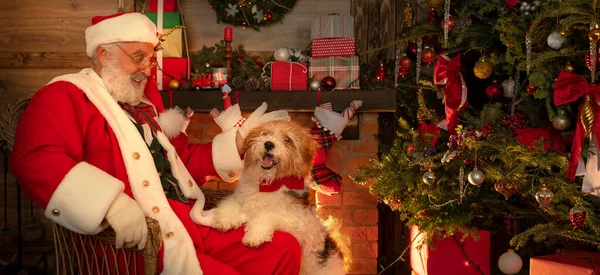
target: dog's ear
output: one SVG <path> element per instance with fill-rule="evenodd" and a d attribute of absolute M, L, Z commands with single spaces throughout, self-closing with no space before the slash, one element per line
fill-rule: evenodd
<path fill-rule="evenodd" d="M 309 131 L 305 130 L 302 136 L 303 141 L 302 142 L 305 146 L 303 154 L 304 159 L 305 158 L 306 163 L 312 163 L 316 155 L 318 148 L 319 150 L 319 145 L 312 137 Z"/>
<path fill-rule="evenodd" d="M 244 140 L 243 147 L 243 152 L 247 152 L 250 148 L 254 140 L 259 137 L 261 132 L 264 131 L 264 126 L 260 125 L 258 125 L 250 130 Z"/>

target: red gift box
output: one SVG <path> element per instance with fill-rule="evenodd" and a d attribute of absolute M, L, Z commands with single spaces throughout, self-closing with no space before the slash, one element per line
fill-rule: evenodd
<path fill-rule="evenodd" d="M 177 10 L 177 0 L 164 0 L 163 3 L 163 12 L 176 12 Z M 149 3 L 149 12 L 157 12 L 158 10 L 158 0 L 150 0 Z"/>
<path fill-rule="evenodd" d="M 561 275 L 565 274 L 570 275 L 577 275 L 600 274 L 600 253 L 586 252 L 580 251 L 582 252 L 569 252 L 562 254 L 557 254 L 534 257 L 530 258 L 530 275 Z"/>
<path fill-rule="evenodd" d="M 356 53 L 355 38 L 324 38 L 320 39 L 313 39 L 311 42 L 311 51 L 312 57 L 318 57 L 341 56 L 341 57 L 348 56 L 354 56 Z"/>
<path fill-rule="evenodd" d="M 441 240 L 434 240 L 435 250 L 429 249 L 427 245 L 422 243 L 423 237 L 423 233 L 419 234 L 419 230 L 417 226 L 412 226 L 410 230 L 411 241 L 412 239 L 410 258 L 411 266 L 414 275 L 479 275 L 481 274 L 476 267 L 471 265 L 459 246 L 462 245 L 465 252 L 468 256 L 479 268 L 485 275 L 491 274 L 490 265 L 490 232 L 485 230 L 478 230 L 479 240 L 475 242 L 472 237 L 468 237 L 465 241 L 459 244 L 450 236 Z M 462 233 L 458 232 L 453 235 L 460 241 L 464 237 Z"/>
<path fill-rule="evenodd" d="M 303 91 L 307 90 L 308 72 L 307 62 L 273 62 L 271 65 L 271 88 L 273 91 L 282 90 L 299 91 Z"/>
<path fill-rule="evenodd" d="M 162 58 L 162 86 L 157 82 L 160 90 L 169 90 L 169 83 L 172 79 L 171 77 L 181 81 L 181 80 L 189 78 L 188 73 L 188 62 L 190 62 L 188 58 Z M 158 67 L 153 67 L 151 77 L 156 77 Z"/>

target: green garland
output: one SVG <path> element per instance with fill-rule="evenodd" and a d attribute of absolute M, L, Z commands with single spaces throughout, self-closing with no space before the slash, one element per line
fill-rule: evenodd
<path fill-rule="evenodd" d="M 245 0 L 235 1 L 209 0 L 210 7 L 217 13 L 217 23 L 224 22 L 235 26 L 250 27 L 258 31 L 260 27 L 275 23 L 282 21 L 284 14 L 290 11 L 296 2 L 295 0 Z"/>

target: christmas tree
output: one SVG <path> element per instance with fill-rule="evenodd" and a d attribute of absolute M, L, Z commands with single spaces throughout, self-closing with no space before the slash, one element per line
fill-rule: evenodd
<path fill-rule="evenodd" d="M 364 184 L 372 180 L 371 191 L 393 209 L 398 211 L 407 225 L 418 225 L 429 241 L 452 232 L 475 234 L 478 228 L 495 232 L 508 231 L 511 235 L 510 245 L 523 256 L 545 255 L 567 250 L 600 250 L 600 220 L 596 213 L 600 209 L 597 135 L 600 131 L 600 86 L 596 85 L 598 56 L 596 43 L 600 37 L 596 0 L 531 1 L 495 0 L 427 1 L 431 11 L 427 19 L 414 21 L 411 6 L 405 9 L 405 19 L 408 26 L 397 44 L 403 46 L 397 58 L 393 79 L 397 74 L 398 114 L 397 138 L 391 147 L 385 148 L 379 160 L 373 160 L 354 180 Z"/>

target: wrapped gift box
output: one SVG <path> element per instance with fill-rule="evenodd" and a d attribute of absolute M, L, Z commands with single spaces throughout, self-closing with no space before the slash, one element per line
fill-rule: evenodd
<path fill-rule="evenodd" d="M 162 52 L 164 57 L 183 57 L 183 32 L 181 20 L 180 13 L 176 12 L 163 12 L 163 25 L 162 38 L 163 40 L 162 45 L 163 49 Z M 149 12 L 145 12 L 146 16 L 153 21 L 156 25 L 157 19 L 157 13 Z"/>
<path fill-rule="evenodd" d="M 354 38 L 354 17 L 341 15 L 328 15 L 326 16 L 321 16 L 312 20 L 311 21 L 311 39 L 326 38 Z"/>
<path fill-rule="evenodd" d="M 356 53 L 355 38 L 323 38 L 321 39 L 313 39 L 311 42 L 311 51 L 312 57 L 329 57 L 342 56 L 340 57 L 354 56 Z"/>
<path fill-rule="evenodd" d="M 271 65 L 271 88 L 273 91 L 282 90 L 288 90 L 303 91 L 307 90 L 308 72 L 307 62 L 273 62 Z"/>
<path fill-rule="evenodd" d="M 163 0 L 163 12 L 176 12 L 177 10 L 177 0 Z M 152 12 L 157 12 L 158 8 L 158 0 L 150 0 L 149 3 L 149 11 Z"/>
<path fill-rule="evenodd" d="M 460 247 L 453 238 L 449 236 L 444 239 L 434 241 L 435 250 L 431 249 L 425 244 L 419 247 L 423 238 L 423 234 L 419 234 L 419 230 L 417 226 L 412 226 L 410 230 L 411 240 L 414 240 L 411 245 L 410 262 L 414 275 L 481 275 L 475 267 L 470 265 L 468 260 L 464 255 Z M 476 242 L 470 237 L 466 239 L 462 245 L 465 252 L 485 275 L 491 274 L 490 263 L 490 231 L 478 230 L 479 240 Z M 458 232 L 454 235 L 459 241 L 463 238 L 463 233 Z"/>
<path fill-rule="evenodd" d="M 309 60 L 309 77 L 320 80 L 327 76 L 332 76 L 336 81 L 336 85 L 335 89 L 360 89 L 359 78 L 359 59 L 356 55 L 351 57 L 339 57 L 311 58 Z"/>
<path fill-rule="evenodd" d="M 569 252 L 562 254 L 557 254 L 534 257 L 530 258 L 530 275 L 577 275 L 600 274 L 600 253 L 586 252 Z"/>
<path fill-rule="evenodd" d="M 159 87 L 159 89 L 164 90 L 169 90 L 169 83 L 172 77 L 179 80 L 189 78 L 188 73 L 188 65 L 191 61 L 187 58 L 163 58 L 162 71 L 163 71 L 162 80 L 162 88 Z M 157 67 L 153 67 L 151 77 L 157 77 Z"/>

